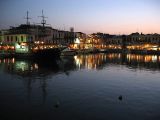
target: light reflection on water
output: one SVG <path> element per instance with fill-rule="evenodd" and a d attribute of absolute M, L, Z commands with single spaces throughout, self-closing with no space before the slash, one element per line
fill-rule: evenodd
<path fill-rule="evenodd" d="M 148 69 L 155 69 L 159 70 L 159 64 L 160 56 L 154 55 L 143 55 L 127 54 L 97 54 L 93 55 L 84 55 L 74 56 L 74 57 L 76 64 L 77 68 L 82 69 L 80 68 L 93 69 L 99 69 L 105 67 L 105 65 L 110 64 L 116 64 L 129 66 L 135 68 L 140 68 L 142 67 Z"/>
<path fill-rule="evenodd" d="M 160 80 L 159 82 L 160 74 L 159 75 L 160 67 L 160 57 L 155 55 L 145 55 L 123 54 L 89 54 L 87 55 L 81 55 L 66 57 L 61 57 L 55 60 L 28 60 L 11 58 L 13 59 L 0 59 L 0 94 L 1 98 L 0 103 L 0 109 L 4 119 L 24 119 L 28 120 L 33 119 L 72 119 L 82 120 L 87 119 L 100 119 L 104 120 L 109 119 L 140 119 L 138 120 L 147 119 L 159 119 L 160 97 Z M 117 99 L 120 95 L 124 96 L 122 100 Z"/>

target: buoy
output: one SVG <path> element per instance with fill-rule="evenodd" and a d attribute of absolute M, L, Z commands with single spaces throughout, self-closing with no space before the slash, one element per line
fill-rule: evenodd
<path fill-rule="evenodd" d="M 58 101 L 57 102 L 54 106 L 56 108 L 58 108 L 60 104 Z"/>
<path fill-rule="evenodd" d="M 122 100 L 122 95 L 121 95 L 117 98 L 120 100 Z"/>

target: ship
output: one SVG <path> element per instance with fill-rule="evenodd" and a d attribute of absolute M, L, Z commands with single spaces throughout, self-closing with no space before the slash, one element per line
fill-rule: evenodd
<path fill-rule="evenodd" d="M 46 45 L 48 44 L 39 45 L 41 44 L 36 45 L 36 44 L 23 43 L 19 44 L 17 42 L 15 45 L 15 57 L 18 58 L 38 58 L 45 59 L 52 58 L 56 58 L 60 56 L 61 52 L 64 48 L 63 46 L 56 45 L 50 44 Z"/>
<path fill-rule="evenodd" d="M 28 15 L 29 12 L 27 10 L 27 15 L 25 19 L 27 19 L 26 24 L 22 24 L 17 27 L 12 27 L 2 36 L 4 36 L 3 47 L 5 51 L 9 51 L 10 48 L 13 48 L 12 52 L 13 52 L 15 57 L 20 58 L 53 58 L 59 56 L 60 56 L 61 51 L 63 50 L 63 46 L 59 45 L 54 43 L 52 31 L 53 29 L 52 27 L 48 26 L 50 24 L 46 24 L 46 22 L 45 18 L 46 18 L 43 13 L 43 9 L 42 11 L 42 15 L 40 16 L 38 16 L 42 18 L 42 20 L 40 24 L 30 24 L 29 19 L 31 19 Z"/>

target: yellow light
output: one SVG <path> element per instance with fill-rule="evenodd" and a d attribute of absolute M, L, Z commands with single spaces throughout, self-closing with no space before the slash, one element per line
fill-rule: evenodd
<path fill-rule="evenodd" d="M 21 46 L 26 46 L 26 43 L 21 43 Z"/>

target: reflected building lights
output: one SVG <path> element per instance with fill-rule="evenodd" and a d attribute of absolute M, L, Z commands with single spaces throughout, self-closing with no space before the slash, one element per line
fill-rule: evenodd
<path fill-rule="evenodd" d="M 34 66 L 35 69 L 38 69 L 38 67 L 39 69 L 38 64 L 35 63 Z"/>
<path fill-rule="evenodd" d="M 14 68 L 11 70 L 15 71 L 20 72 L 27 72 L 37 70 L 39 69 L 39 67 L 37 63 L 31 63 L 28 61 L 23 61 L 17 60 L 14 58 L 2 58 L 4 59 L 0 59 L 0 64 L 5 64 L 3 65 L 7 67 L 5 68 Z"/>
<path fill-rule="evenodd" d="M 12 63 L 15 63 L 15 58 L 12 58 L 11 62 L 12 60 Z"/>
<path fill-rule="evenodd" d="M 28 70 L 29 68 L 27 63 L 23 61 L 19 62 L 20 61 L 16 62 L 16 68 L 18 71 L 22 71 L 23 72 Z"/>
<path fill-rule="evenodd" d="M 77 55 L 72 58 L 63 58 L 63 60 L 58 62 L 61 62 L 59 63 L 57 68 L 60 68 L 57 70 L 64 71 L 72 69 L 85 69 L 92 70 L 90 69 L 96 70 L 103 69 L 104 66 L 109 63 L 115 64 L 119 64 L 133 66 L 146 66 L 146 67 L 151 65 L 152 67 L 157 66 L 158 68 L 159 64 L 160 56 L 154 55 L 145 55 L 127 54 L 118 54 L 115 53 L 111 54 L 97 54 L 81 55 Z M 29 60 L 26 61 L 22 60 L 23 61 L 13 58 L 9 59 L 0 59 L 0 64 L 6 68 L 6 70 L 14 72 L 21 75 L 23 74 L 24 75 L 32 74 L 32 72 L 37 72 L 42 69 L 40 68 L 44 66 L 45 66 L 45 62 L 42 66 L 41 63 L 35 63 L 35 60 L 34 62 Z M 70 68 L 69 66 L 70 64 Z"/>
<path fill-rule="evenodd" d="M 124 63 L 128 64 L 137 63 L 143 64 L 144 63 L 150 64 L 148 63 L 158 63 L 160 58 L 159 56 L 153 55 L 144 55 L 128 54 L 99 54 L 95 55 L 91 54 L 93 55 L 83 55 L 75 56 L 74 58 L 77 68 L 82 69 L 80 68 L 91 69 L 97 69 L 101 66 L 102 66 L 108 62 L 121 64 L 121 63 L 125 64 Z"/>
<path fill-rule="evenodd" d="M 80 59 L 76 56 L 74 56 L 74 59 L 76 63 L 76 67 L 77 65 L 80 70 Z"/>
<path fill-rule="evenodd" d="M 157 62 L 157 56 L 152 56 L 152 62 Z"/>

